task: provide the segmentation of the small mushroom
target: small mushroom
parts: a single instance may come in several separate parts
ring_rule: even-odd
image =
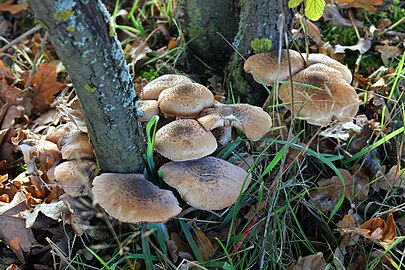
[[[143,88],[141,95],[141,99],[146,100],[157,100],[159,96],[159,95],[163,90],[180,84],[187,83],[192,83],[192,82],[188,77],[181,75],[170,74],[166,74],[161,76],[150,82]]]
[[[229,105],[217,104],[215,107],[204,109],[197,120],[205,129],[210,130],[219,127],[225,127],[225,128],[233,126],[243,132],[250,141],[259,141],[269,130],[272,125],[272,121],[270,115],[261,108],[247,104],[233,104]]]
[[[177,190],[185,201],[190,205],[199,209],[206,210],[220,210],[233,204],[237,199],[243,188],[243,192],[247,188],[251,180],[251,176],[243,169],[224,160],[213,157],[206,157],[201,159],[178,162],[169,162],[160,167],[163,173],[163,180],[169,185]]]
[[[244,69],[246,73],[251,73],[255,81],[259,83],[263,82],[267,85],[272,85],[276,80],[281,81],[285,81],[290,77],[289,66],[289,61],[287,55],[287,50],[282,50],[280,64],[278,58],[278,51],[274,51],[267,53],[261,53],[255,54],[249,57],[246,61],[244,65]],[[302,56],[297,51],[289,50],[289,54],[291,63],[291,75],[293,75],[304,68],[305,64]]]
[[[71,161],[66,161],[56,166],[53,172],[53,174],[58,185],[60,187],[68,194],[71,196],[78,196],[86,187],[90,187],[92,181],[98,172],[96,163],[94,161],[86,160],[69,160]]]
[[[355,90],[343,78],[340,72],[323,64],[313,64],[293,76],[292,80],[295,82],[314,86],[318,88],[311,88],[307,86],[299,85],[294,85],[294,109],[298,114],[298,118],[305,120],[311,124],[321,126],[327,126],[334,118],[339,122],[347,122],[352,120],[355,116],[359,108],[358,98]],[[286,108],[291,110],[292,106],[291,97],[291,84],[284,84],[279,91],[279,96],[282,100]]]
[[[95,178],[93,182],[93,193],[95,198],[102,207],[111,215],[123,222],[138,223],[142,222],[159,223],[163,223],[179,214],[181,209],[177,200],[171,191],[159,189],[157,186],[146,180],[142,174],[130,174],[108,173],[103,173]]]
[[[183,118],[192,118],[198,116],[201,111],[205,108],[214,106],[215,101],[214,97],[212,93],[209,89],[202,85],[197,83],[184,83],[165,90],[160,93],[158,100],[158,104],[160,109],[162,113],[168,116],[175,116]]]
[[[63,138],[68,136],[73,132],[78,130],[78,127],[73,122],[69,122],[59,126],[55,129],[50,132],[46,135],[45,139],[54,143],[57,144],[59,140]]]
[[[181,119],[169,123],[158,130],[155,139],[155,150],[163,156],[169,159],[178,161],[201,158],[210,154],[216,150],[217,146],[217,141],[211,132],[204,129],[196,120],[190,119]]]
[[[344,65],[337,61],[324,54],[318,53],[312,53],[308,55],[308,60],[307,58],[307,54],[303,53],[303,57],[308,61],[307,64],[308,66],[319,63],[328,66],[337,70],[341,73],[344,79],[350,84],[352,80],[352,74],[350,70]]]
[[[158,105],[158,102],[155,100],[138,100],[137,104],[138,114],[138,121],[143,122],[148,122],[154,115],[158,115],[160,112]]]
[[[77,131],[71,132],[68,136],[64,137],[58,141],[58,146],[61,151],[62,158],[68,160],[78,159],[82,159],[95,160],[95,158],[92,145],[90,143],[89,138],[87,134],[78,130]]]

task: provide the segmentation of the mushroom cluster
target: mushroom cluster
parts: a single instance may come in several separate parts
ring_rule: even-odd
[[[287,109],[293,109],[298,113],[297,117],[306,121],[311,124],[321,126],[327,126],[334,120],[341,123],[352,121],[356,115],[359,108],[359,101],[355,90],[350,84],[352,80],[352,75],[349,69],[337,61],[323,54],[300,54],[299,52],[291,50],[282,50],[280,62],[278,60],[278,52],[262,53],[254,55],[248,58],[243,67],[247,73],[252,73],[253,77],[257,82],[270,85],[276,81],[284,81],[288,79],[290,75],[289,70],[289,62],[291,67],[293,86],[288,83],[282,85],[279,90],[279,96]]]

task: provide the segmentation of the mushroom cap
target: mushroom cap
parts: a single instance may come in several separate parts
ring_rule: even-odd
[[[57,144],[59,140],[70,135],[73,132],[78,130],[78,128],[75,123],[71,122],[67,122],[69,123],[66,123],[57,127],[48,134],[46,135],[45,139],[54,143]]]
[[[138,121],[142,122],[146,122],[150,120],[154,115],[158,115],[160,112],[158,105],[158,102],[155,100],[138,100],[137,105],[138,111],[143,114],[142,115],[138,114]]]
[[[290,77],[289,68],[289,64],[287,54],[287,50],[282,50],[281,57],[281,61],[279,65],[278,58],[278,51],[274,51],[267,53],[261,53],[255,54],[249,57],[246,61],[244,65],[244,70],[248,73],[252,73],[253,77],[256,82],[261,83],[260,77],[266,85],[272,85],[276,80],[281,81],[285,81]],[[293,75],[304,68],[305,64],[303,59],[299,52],[291,50],[289,50],[290,59],[291,63],[291,71]]]
[[[294,109],[298,114],[298,118],[305,120],[311,124],[321,126],[327,126],[334,118],[339,122],[347,122],[352,120],[355,116],[359,108],[358,98],[355,90],[343,78],[340,72],[323,64],[313,64],[298,73],[292,78],[294,82],[312,85],[321,89],[312,89],[306,86],[296,85],[293,86],[294,92]],[[291,110],[291,97],[290,93],[291,89],[291,84],[284,84],[279,91],[279,96],[285,104],[284,105],[286,108]]]
[[[259,141],[269,130],[272,125],[272,121],[270,115],[261,108],[259,107],[248,104],[232,104],[230,105],[218,105],[214,107],[204,109],[199,118],[197,119],[204,128],[208,130],[211,130],[217,127],[226,126],[234,126],[243,132],[250,141]]]
[[[318,53],[312,53],[308,55],[308,62],[307,64],[308,66],[319,63],[328,66],[337,70],[341,73],[344,79],[350,84],[352,80],[352,74],[350,70],[344,65],[332,58],[324,54]],[[304,59],[307,59],[307,54],[303,52],[302,56],[303,55]]]
[[[158,130],[155,137],[155,150],[168,159],[178,161],[201,158],[210,154],[216,150],[217,146],[217,141],[211,132],[204,129],[196,120],[190,119],[181,119],[169,123]]]
[[[163,114],[170,116],[175,116],[185,118],[191,118],[195,117],[205,108],[214,106],[215,101],[214,97],[212,93],[209,89],[202,85],[197,83],[184,83],[165,90],[160,93],[158,100],[158,104],[160,109]]]
[[[69,160],[71,161],[66,161],[56,166],[53,173],[56,181],[61,188],[68,194],[72,196],[78,196],[81,192],[86,186],[90,187],[91,182],[98,173],[97,165],[94,161],[86,160]]]
[[[141,95],[141,99],[146,100],[151,100],[149,99],[157,100],[160,94],[163,90],[180,84],[187,83],[192,83],[192,82],[188,77],[181,75],[170,74],[166,74],[161,76],[150,82],[143,88]]]
[[[163,180],[169,185],[176,189],[184,200],[190,205],[199,209],[206,210],[220,210],[233,204],[237,200],[242,188],[246,189],[250,183],[251,177],[246,171],[239,167],[224,160],[213,157],[206,157],[201,159],[178,162],[169,162],[160,167],[163,172]]]
[[[138,223],[142,222],[159,223],[163,223],[180,213],[181,209],[177,200],[171,191],[160,189],[149,181],[145,180],[143,174],[131,174],[109,173],[104,173],[94,178],[93,184],[93,193],[95,198],[102,207],[111,215],[123,222]]]
[[[78,130],[70,133],[68,136],[61,138],[58,142],[58,146],[61,151],[62,158],[67,160],[82,159],[95,160],[95,157],[91,143],[87,134]]]

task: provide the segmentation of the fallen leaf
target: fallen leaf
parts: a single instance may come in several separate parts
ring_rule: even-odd
[[[344,53],[346,49],[354,51],[358,50],[361,53],[359,54],[364,54],[371,48],[371,44],[372,44],[371,40],[368,40],[361,38],[360,39],[356,45],[349,46],[345,46],[339,45],[341,44],[336,45],[334,53]]]
[[[319,269],[325,269],[326,265],[326,263],[323,257],[323,253],[320,252],[316,254],[303,257],[299,257],[297,263],[288,267],[287,266],[287,270],[300,270]]]
[[[48,203],[50,204],[43,203],[35,206],[34,210],[29,214],[26,216],[26,220],[25,223],[27,228],[31,228],[34,224],[38,215],[40,212],[46,216],[55,220],[57,220],[61,219],[61,215],[65,213],[68,213],[68,208],[64,202],[62,201],[57,201],[59,202]]]
[[[352,135],[356,134],[360,134],[362,127],[361,127],[357,125],[352,122],[348,122],[344,123],[333,123],[325,130],[319,133],[323,137],[339,139],[345,141]]]
[[[339,169],[343,177],[343,181],[344,185],[342,185],[342,181],[339,176],[335,176],[329,179],[322,179],[318,181],[318,188],[310,193],[313,202],[321,211],[326,212],[330,211],[334,208],[344,192],[345,192],[345,197],[351,201],[351,203],[354,199],[361,200],[365,200],[368,195],[368,178],[359,176],[355,174],[353,175],[348,171],[344,169]]]
[[[376,7],[374,6],[381,6],[383,2],[383,0],[335,0],[334,2],[339,5],[340,4],[346,4],[350,7],[359,8],[361,8],[367,11],[372,13],[376,12]]]
[[[33,76],[32,79],[31,84],[35,91],[32,102],[34,107],[33,106],[33,111],[37,114],[43,113],[49,109],[51,104],[55,98],[54,94],[58,93],[65,85],[65,84],[58,82],[57,79],[56,67],[45,63],[40,65],[40,66]],[[28,72],[23,80],[25,84],[28,79]]]
[[[391,62],[390,59],[393,59],[398,56],[402,55],[402,51],[400,47],[396,46],[393,46],[386,44],[382,45],[376,45],[375,48],[381,55],[381,58],[385,66],[390,66]]]
[[[333,4],[326,4],[324,10],[323,17],[324,21],[330,21],[335,25],[339,27],[352,27],[352,24],[350,20],[342,16],[337,6]],[[363,26],[363,22],[356,20],[354,20],[355,25],[358,27],[362,28]]]
[[[28,6],[27,3],[16,4],[12,4],[14,3],[14,0],[7,0],[3,2],[0,2],[0,11],[12,13],[10,14],[16,14],[27,9]]]
[[[13,74],[7,66],[6,67],[4,63],[0,58],[0,79],[8,79],[12,80],[16,78],[14,76]],[[1,2],[0,4],[1,6]]]
[[[401,169],[396,165],[390,169],[390,171],[386,174],[381,171],[376,172],[376,177],[374,182],[372,186],[377,191],[381,189],[388,191],[396,187],[402,188],[405,189],[405,169]]]
[[[200,230],[197,226],[194,226],[194,232],[193,237],[204,261],[206,261],[212,257],[214,255],[215,251],[211,242],[205,234],[205,233]]]

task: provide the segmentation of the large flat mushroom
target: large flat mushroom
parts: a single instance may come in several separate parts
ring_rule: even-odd
[[[171,160],[180,161],[200,158],[208,155],[215,151],[217,147],[217,141],[211,132],[204,129],[196,120],[190,119],[181,119],[169,123],[158,130],[155,139],[155,150],[163,156]]]
[[[333,120],[337,120],[337,122],[345,122],[352,121],[356,114],[359,108],[359,102],[356,92],[342,76],[340,72],[323,64],[314,64],[299,72],[291,78],[295,82],[315,86],[315,88],[302,85],[293,85],[294,95],[294,109],[298,114],[298,118],[305,120],[311,124],[321,126],[327,126]],[[292,109],[291,92],[291,84],[285,84],[280,88],[279,95],[287,109]]]
[[[227,105],[217,104],[215,107],[204,109],[197,120],[205,129],[210,130],[219,127],[229,128],[234,126],[244,133],[249,140],[254,141],[260,140],[269,130],[272,125],[272,121],[270,115],[261,108],[247,104],[233,104]]]
[[[153,223],[163,223],[179,214],[181,209],[177,200],[171,191],[159,189],[157,186],[146,180],[142,174],[130,174],[108,173],[103,173],[95,178],[93,182],[93,193],[96,200],[108,213],[123,222],[136,223],[146,222]]]
[[[251,177],[245,170],[224,160],[213,157],[206,157],[201,159],[178,162],[169,162],[160,167],[160,170],[163,171],[163,180],[178,191],[183,199],[190,205],[199,209],[206,210],[221,210],[235,203],[240,193],[246,189],[250,183]]]
[[[337,70],[341,73],[344,79],[350,84],[352,80],[352,74],[350,70],[344,65],[337,61],[324,54],[318,53],[310,53],[307,58],[307,54],[303,53],[303,57],[308,61],[307,64],[308,66],[319,63],[328,66]]]
[[[157,100],[160,94],[163,90],[180,84],[187,83],[192,83],[192,82],[188,77],[181,75],[170,74],[166,74],[161,76],[150,82],[143,88],[141,95],[141,99],[146,100]]]
[[[282,50],[280,64],[278,58],[278,51],[274,51],[267,53],[261,53],[255,54],[249,57],[246,61],[244,65],[244,69],[246,73],[251,73],[255,81],[259,83],[263,82],[267,85],[272,85],[276,80],[281,81],[285,81],[290,77],[289,66],[289,62],[287,52],[287,50]],[[293,50],[289,50],[289,53],[291,65],[291,75],[293,75],[304,68],[305,64],[303,58],[299,52]]]
[[[175,116],[183,118],[192,118],[198,116],[201,111],[205,108],[214,106],[215,101],[214,97],[212,93],[209,89],[202,85],[197,83],[184,83],[165,90],[160,93],[158,100],[158,104],[161,112],[168,116]]]

